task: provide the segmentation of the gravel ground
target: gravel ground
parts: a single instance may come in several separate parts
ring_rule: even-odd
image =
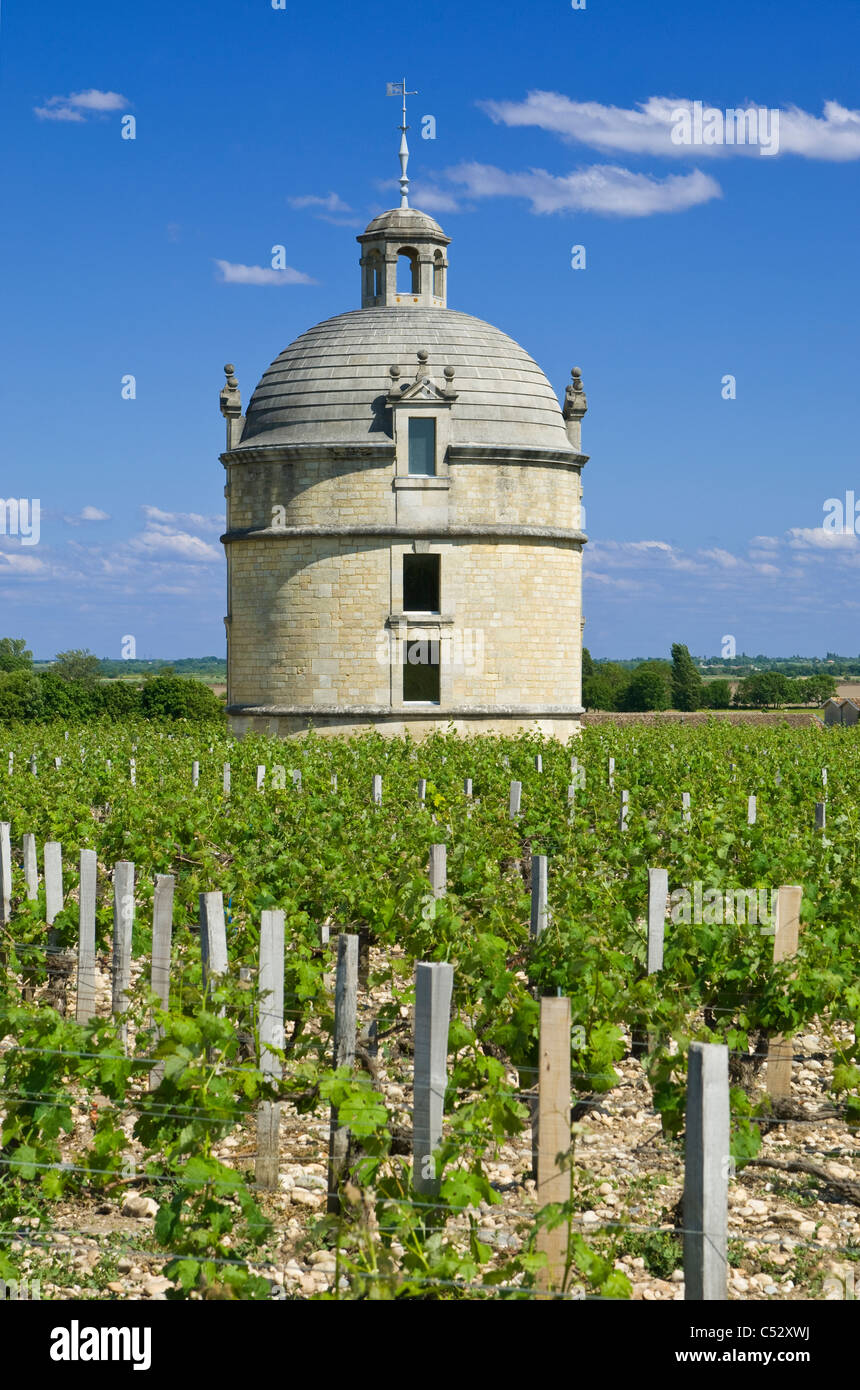
[[[820,1178],[750,1165],[729,1186],[730,1299],[791,1300],[845,1298],[860,1247],[860,1138],[839,1120],[805,1121],[827,1103],[832,1062],[828,1045],[819,1030],[796,1038],[792,1095],[798,1117],[767,1131],[759,1159],[812,1160],[834,1179],[858,1182],[857,1202],[841,1197]],[[668,1233],[681,1222],[676,1209],[682,1192],[683,1162],[680,1148],[663,1140],[641,1065],[631,1057],[617,1066],[623,1081],[589,1110],[576,1132],[576,1182],[579,1228],[602,1249],[614,1248],[615,1264],[629,1276],[636,1300],[680,1300],[685,1296],[679,1248]],[[52,1227],[46,1229],[35,1216],[17,1218],[22,1240],[11,1247],[40,1282],[42,1298],[164,1299],[171,1283],[161,1275],[166,1259],[154,1240],[153,1223],[159,1194],[157,1184],[127,1183],[107,1194],[54,1203]],[[275,1239],[254,1268],[273,1282],[273,1297],[308,1297],[332,1288],[335,1258],[310,1228],[326,1208],[328,1120],[299,1114],[287,1103],[282,1108],[279,1192],[261,1196],[261,1204],[275,1223]],[[501,1201],[478,1210],[479,1237],[498,1251],[499,1261],[520,1247],[537,1206],[531,1173],[530,1137],[500,1147],[487,1170]],[[391,1111],[390,1122],[410,1125],[411,1059],[407,1053],[386,1055],[381,1044],[377,1079]],[[215,1151],[221,1160],[239,1168],[253,1168],[255,1132],[245,1127],[228,1136]],[[80,1109],[68,1153],[86,1148],[92,1137],[91,1112]],[[360,996],[361,1015],[366,1023],[390,994],[384,987]],[[98,1012],[110,1012],[109,976],[98,971]],[[130,1139],[129,1154],[141,1160],[140,1148]],[[384,962],[374,951],[372,969]]]

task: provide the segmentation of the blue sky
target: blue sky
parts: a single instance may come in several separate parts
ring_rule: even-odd
[[[851,0],[690,6],[689,0],[498,4],[272,6],[272,0],[60,4],[11,1],[2,10],[0,65],[6,209],[0,228],[4,270],[2,356],[3,496],[41,500],[39,544],[0,535],[1,626],[44,658],[72,645],[119,657],[123,636],[135,635],[138,656],[204,655],[224,651],[223,422],[217,408],[225,361],[235,362],[245,402],[268,363],[307,326],[359,304],[356,234],[376,212],[396,203],[398,102],[384,88],[405,73],[410,86],[411,202],[436,215],[452,238],[448,304],[494,322],[530,350],[561,395],[573,364],[581,366],[591,409],[585,419],[586,641],[595,656],[658,655],[680,640],[699,654],[716,654],[726,633],[746,652],[860,653],[860,539],[823,529],[825,500],[860,490],[858,451],[858,212],[860,7]],[[779,113],[778,146],[675,143],[672,114],[697,101],[718,111],[752,106]],[[283,244],[291,271],[270,284],[271,247]],[[571,246],[586,247],[586,269],[571,269]],[[422,116],[435,117],[436,139],[421,139]],[[126,116],[136,120],[135,140],[120,138]],[[135,377],[135,399],[122,399],[124,376]],[[727,375],[735,377],[735,400],[722,397]]]

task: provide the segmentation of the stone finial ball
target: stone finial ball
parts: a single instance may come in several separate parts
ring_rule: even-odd
[[[581,369],[578,367],[573,367],[571,373],[572,377],[576,378],[581,377]]]
[[[233,364],[226,364],[224,367],[224,371],[227,376],[233,375],[235,371],[235,368]]]
[[[449,365],[444,368],[444,375],[446,379],[450,380],[454,378],[455,372],[454,368]]]
[[[429,352],[425,349],[420,349],[417,353],[418,361],[423,363],[427,361],[429,357]]]
[[[389,368],[389,373],[392,378],[396,378],[400,376],[400,367],[392,364]]]

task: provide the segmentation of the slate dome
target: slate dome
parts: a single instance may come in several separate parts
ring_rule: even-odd
[[[494,326],[468,314],[445,308],[391,305],[345,312],[314,326],[283,350],[263,375],[250,400],[239,448],[317,443],[362,444],[385,442],[391,431],[390,413],[383,408],[390,385],[389,366],[398,365],[407,380],[414,374],[418,350],[427,349],[429,371],[441,379],[444,367],[454,367],[458,396],[451,420],[451,445],[476,443],[574,454],[556,394],[538,364],[514,340]]]

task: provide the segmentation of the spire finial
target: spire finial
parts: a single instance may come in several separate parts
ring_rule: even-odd
[[[408,91],[405,77],[400,83],[387,83],[387,95],[401,95],[402,102],[401,140],[399,150],[399,161],[401,166],[400,187],[401,198],[400,205],[401,209],[408,209],[408,190],[409,182],[407,174],[407,169],[409,153],[406,135],[408,128],[406,117],[406,99],[408,95],[418,95],[417,91]]]

